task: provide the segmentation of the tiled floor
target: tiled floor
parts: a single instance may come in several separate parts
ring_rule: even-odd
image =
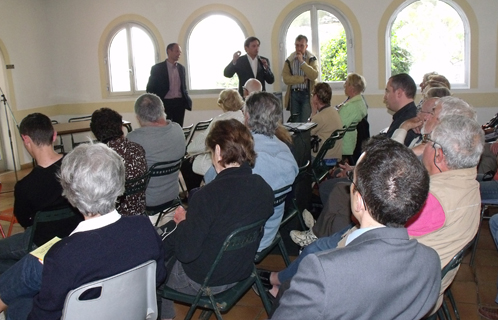
[[[481,227],[481,235],[479,241],[475,264],[475,268],[469,267],[470,251],[468,252],[452,285],[452,292],[455,298],[460,315],[462,320],[470,320],[481,319],[478,314],[477,311],[479,305],[488,306],[497,306],[494,301],[497,293],[497,289],[496,284],[498,276],[498,253],[491,236],[489,232],[488,222],[486,219]],[[236,306],[224,315],[224,319],[231,320],[239,320],[266,319],[267,315],[258,296],[250,289]],[[0,196],[0,210],[12,207],[13,201],[13,195],[12,191],[14,183],[13,174],[0,174],[0,181],[3,185]],[[271,255],[262,262],[259,267],[272,270],[281,270],[284,266],[281,256],[276,255]],[[175,308],[177,313],[177,319],[183,319],[189,307],[179,304],[175,304]],[[21,178],[30,171],[26,169],[19,174]],[[4,230],[8,229],[8,223],[1,221]],[[23,229],[19,226],[15,226],[14,232],[19,232]],[[199,309],[194,316],[195,320],[200,313]],[[216,319],[213,315],[210,319]]]

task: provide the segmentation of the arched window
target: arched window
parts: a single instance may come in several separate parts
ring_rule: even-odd
[[[187,51],[188,70],[191,90],[204,90],[228,88],[236,88],[238,83],[237,75],[230,79],[224,77],[223,72],[226,66],[232,59],[233,53],[240,50],[244,54],[244,41],[247,36],[240,23],[235,19],[224,14],[210,14],[200,18],[193,26],[187,40]],[[221,34],[224,41],[219,41]]]
[[[136,23],[129,22],[116,28],[109,40],[107,52],[106,60],[108,75],[108,91],[113,94],[135,94],[145,92],[151,67],[156,63],[158,55],[157,44],[151,33],[143,26]]]
[[[421,0],[406,3],[395,12],[390,21],[387,36],[390,41],[386,42],[388,46],[387,51],[387,76],[403,72],[408,73],[414,78],[416,82],[421,80],[424,74],[433,71],[445,76],[450,82],[453,88],[463,88],[469,86],[470,66],[469,62],[470,48],[469,23],[462,9],[457,6],[454,1],[438,0]]]
[[[349,23],[343,14],[334,8],[330,6],[322,4],[315,4],[302,6],[296,9],[285,19],[283,31],[284,60],[295,50],[294,43],[297,36],[301,34],[308,38],[308,50],[317,56],[321,68],[320,81],[332,82],[345,80],[348,73],[354,71],[353,34]]]

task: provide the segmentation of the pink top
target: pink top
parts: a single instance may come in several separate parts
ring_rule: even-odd
[[[444,225],[445,219],[445,215],[442,207],[438,200],[430,193],[422,209],[406,223],[405,228],[406,226],[409,236],[421,236],[432,232],[439,229]]]

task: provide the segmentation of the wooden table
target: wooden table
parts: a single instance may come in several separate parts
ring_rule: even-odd
[[[61,123],[55,124],[53,125],[55,132],[56,130],[59,136],[64,135],[78,133],[91,131],[90,126],[90,119],[85,121],[72,122],[66,123]],[[123,120],[123,126],[127,128],[128,132],[132,131],[131,123],[128,121]]]

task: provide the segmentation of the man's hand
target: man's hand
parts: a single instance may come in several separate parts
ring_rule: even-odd
[[[185,209],[181,206],[178,206],[175,211],[175,213],[173,219],[177,225],[181,222],[185,220],[186,218],[186,213]]]
[[[345,178],[347,176],[347,172],[349,171],[353,171],[354,169],[354,167],[353,167],[346,163],[347,164],[339,164],[339,167],[343,170],[339,172],[338,172],[336,176],[336,178]]]
[[[404,129],[407,131],[412,130],[416,133],[419,134],[423,124],[423,119],[416,117],[414,117],[403,122],[400,126],[400,128]]]
[[[233,55],[233,59],[232,63],[235,65],[237,61],[241,55],[241,51],[236,51]]]
[[[299,52],[296,52],[296,57],[300,63],[303,63],[304,62],[303,58],[303,54]]]
[[[260,60],[262,65],[265,70],[269,69],[268,68],[268,61],[265,59],[261,58],[258,60]]]
[[[422,155],[424,150],[426,146],[426,143],[423,143],[411,149],[414,153],[418,156]]]

